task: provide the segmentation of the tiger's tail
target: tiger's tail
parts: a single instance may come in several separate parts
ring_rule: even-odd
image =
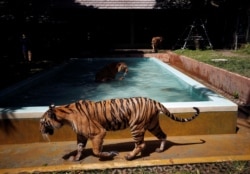
[[[173,120],[179,122],[189,122],[193,120],[198,116],[199,116],[200,112],[199,108],[195,107],[192,108],[196,111],[196,112],[193,116],[189,118],[185,118],[177,117],[173,114],[169,112],[170,111],[161,104],[160,105],[160,110],[166,115]]]

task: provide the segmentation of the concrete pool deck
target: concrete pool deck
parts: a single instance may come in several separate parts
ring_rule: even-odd
[[[76,149],[76,141],[52,142],[4,145],[0,145],[0,173],[20,173],[24,172],[28,173],[39,172],[65,171],[82,170],[102,170],[116,168],[124,168],[150,166],[173,165],[181,164],[204,163],[244,160],[250,160],[250,150],[249,146],[250,138],[250,128],[249,119],[238,116],[237,125],[239,129],[236,134],[201,135],[189,136],[169,136],[165,151],[161,153],[154,152],[154,150],[160,143],[154,138],[146,138],[147,146],[143,155],[132,161],[125,161],[124,156],[128,151],[132,150],[134,145],[131,139],[106,139],[104,142],[104,150],[108,151],[112,150],[116,150],[120,152],[113,160],[107,161],[101,161],[96,157],[92,155],[91,147],[92,147],[90,142],[88,142],[86,150],[86,157],[78,162],[73,162],[62,159],[63,157]]]

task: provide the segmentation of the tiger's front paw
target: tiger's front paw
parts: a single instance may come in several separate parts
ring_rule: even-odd
[[[158,153],[165,151],[164,150],[160,148],[156,148],[155,151],[155,152],[159,152]]]
[[[80,152],[76,150],[71,152],[67,154],[65,154],[62,158],[65,160],[74,161],[78,161],[82,159],[83,159],[83,155],[82,152]]]
[[[80,161],[82,157],[82,154],[80,153],[76,154],[78,155],[73,156],[73,155],[69,157],[69,159],[67,160],[72,161]]]

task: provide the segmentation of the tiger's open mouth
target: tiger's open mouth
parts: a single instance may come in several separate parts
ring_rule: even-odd
[[[46,134],[53,135],[54,131],[54,129],[49,127],[45,128],[44,134],[45,133]]]
[[[44,123],[41,123],[40,130],[42,134],[46,134],[53,135],[54,131],[54,128],[53,127],[48,125],[44,125]]]
[[[42,137],[43,135],[44,140],[46,140],[50,142],[50,139],[48,135],[53,135],[54,131],[54,129],[50,126],[45,127],[47,126],[43,126],[41,129]]]

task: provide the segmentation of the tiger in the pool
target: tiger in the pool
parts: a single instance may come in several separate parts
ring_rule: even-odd
[[[72,160],[77,161],[81,159],[88,139],[92,140],[92,148],[94,155],[100,158],[112,158],[118,153],[112,152],[103,152],[102,149],[103,141],[107,131],[114,131],[124,129],[129,127],[133,138],[135,142],[135,148],[124,157],[128,160],[131,160],[145,148],[144,135],[147,130],[157,137],[160,141],[160,147],[156,148],[156,152],[161,152],[165,150],[166,139],[166,135],[162,130],[159,123],[159,113],[162,112],[168,117],[179,122],[189,122],[196,118],[199,114],[199,109],[195,107],[192,108],[197,112],[192,117],[188,118],[180,118],[175,116],[165,107],[159,102],[149,98],[139,97],[134,97],[132,98],[120,98],[98,101],[97,102],[86,100],[81,100],[70,104],[54,107],[56,106],[50,106],[49,108],[40,119],[40,130],[44,138],[48,138],[48,134],[52,135],[55,129],[59,129],[65,124],[69,124],[77,134],[77,153],[69,158]]]
[[[128,72],[128,67],[126,63],[124,62],[113,62],[115,63],[111,63],[102,68],[101,70],[96,73],[95,80],[97,82],[104,82],[108,81],[113,80],[116,78],[116,74],[119,72],[124,72],[122,76],[117,79],[122,80],[126,77],[125,76]]]

